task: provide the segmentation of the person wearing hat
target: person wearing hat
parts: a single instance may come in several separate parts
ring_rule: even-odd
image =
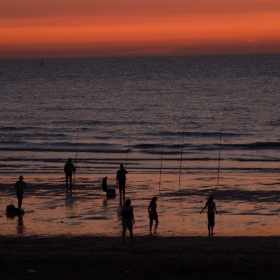
[[[73,163],[72,162],[71,158],[69,158],[67,162],[66,162],[64,166],[64,170],[66,181],[66,189],[68,186],[68,178],[70,182],[70,188],[72,188],[72,174],[75,173],[75,167]]]
[[[24,181],[22,180],[24,179],[22,175],[20,176],[19,177],[19,181],[17,181],[15,185],[16,193],[18,201],[18,208],[21,209],[22,202],[23,198],[24,189],[26,189],[26,185]]]
[[[120,166],[120,168],[117,172],[116,179],[116,183],[118,184],[119,188],[120,201],[123,197],[123,200],[125,200],[125,190],[126,178],[126,174],[128,173],[125,169],[122,163]]]

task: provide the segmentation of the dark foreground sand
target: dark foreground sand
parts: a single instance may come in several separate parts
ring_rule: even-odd
[[[234,279],[280,279],[280,237],[167,237],[150,236],[136,237],[133,245],[126,238],[126,243],[122,246],[120,238],[112,237],[56,237],[50,238],[18,237],[2,237],[0,239],[1,260],[0,265],[0,271],[1,279],[128,279]],[[37,272],[27,272],[32,270]]]

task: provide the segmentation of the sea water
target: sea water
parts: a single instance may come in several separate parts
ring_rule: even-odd
[[[109,185],[115,185],[115,173],[122,162],[128,171],[128,193],[143,216],[143,231],[146,224],[144,214],[151,195],[161,196],[163,213],[167,216],[171,213],[169,225],[176,221],[175,213],[179,211],[184,216],[196,213],[203,204],[206,196],[213,193],[218,200],[221,211],[245,216],[254,208],[265,210],[256,212],[259,217],[271,216],[278,218],[279,183],[280,135],[279,97],[280,79],[280,55],[239,55],[233,56],[145,57],[127,58],[51,59],[44,60],[44,66],[37,60],[0,60],[1,120],[0,151],[2,210],[14,194],[12,185],[21,173],[30,184],[24,200],[38,221],[42,210],[50,216],[58,209],[67,212],[69,205],[79,205],[74,212],[80,212],[83,208],[78,201],[82,199],[91,214],[89,220],[101,221],[100,231],[108,232],[111,226],[104,226],[104,221],[112,217],[101,202],[98,207],[92,207],[91,201],[104,199],[100,186],[102,178],[108,175]],[[76,196],[66,196],[64,188],[63,165],[70,156],[78,169],[75,180]],[[114,212],[119,202],[117,197],[106,205]],[[81,217],[71,215],[80,227]],[[178,222],[172,226],[182,232]],[[43,201],[54,207],[49,209]],[[200,231],[191,228],[192,234]],[[36,234],[36,230],[32,229],[32,234]],[[0,219],[6,219],[5,214]]]

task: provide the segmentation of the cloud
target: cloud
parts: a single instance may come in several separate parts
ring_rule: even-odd
[[[50,0],[46,1],[38,0],[0,0],[0,18],[37,18],[60,17],[86,16],[98,17],[111,16],[115,18],[122,17],[125,21],[125,17],[140,17],[144,18],[153,15],[154,17],[177,16],[184,15],[186,16],[203,15],[231,14],[280,11],[280,1],[278,0],[225,0],[162,0],[84,0]]]

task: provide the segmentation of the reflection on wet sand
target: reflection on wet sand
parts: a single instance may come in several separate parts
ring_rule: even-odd
[[[17,221],[17,234],[23,235],[24,233],[24,229],[25,229],[24,225],[23,218],[22,216],[18,216]]]
[[[256,235],[280,235],[279,209],[278,202],[280,198],[280,193],[276,179],[270,176],[249,177],[243,176],[227,176],[222,174],[219,187],[215,185],[215,176],[204,177],[195,175],[182,175],[180,189],[178,185],[178,176],[163,173],[161,185],[161,194],[159,194],[157,178],[153,175],[145,174],[131,174],[127,187],[126,198],[130,198],[133,204],[136,223],[134,229],[135,235],[149,235],[149,220],[147,208],[152,196],[158,196],[158,214],[160,218],[160,236],[172,236],[176,235],[189,236],[207,235],[207,215],[200,215],[201,206],[205,203],[207,198],[210,194],[214,195],[218,212],[216,216],[215,236]],[[120,216],[122,203],[117,192],[117,197],[106,197],[100,186],[100,178],[96,178],[96,183],[92,180],[79,178],[81,185],[75,184],[75,190],[65,192],[65,186],[60,185],[36,184],[29,183],[24,202],[26,212],[24,218],[28,223],[28,227],[23,226],[23,219],[17,219],[17,232],[26,236],[39,235],[49,236],[54,235],[110,235],[121,236]],[[15,221],[0,215],[1,229],[1,235],[14,235]],[[2,205],[7,205],[15,200],[13,185],[9,188],[0,188]]]
[[[19,235],[23,235],[24,233],[25,228],[23,219],[23,215],[6,215],[7,219],[11,224],[15,225],[15,221],[16,223],[16,234]]]
[[[70,198],[73,194],[73,192],[72,188],[68,189],[67,187],[66,190],[66,197],[70,196]]]

